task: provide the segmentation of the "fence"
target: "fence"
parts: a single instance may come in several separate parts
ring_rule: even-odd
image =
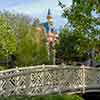
[[[98,68],[82,67],[71,66],[63,65],[39,65],[41,66],[37,66],[22,68],[18,68],[5,71],[0,71],[0,93],[1,97],[2,95],[6,96],[13,95],[30,95],[34,96],[39,95],[43,95],[55,93],[59,93],[60,94],[64,92],[76,93],[78,92],[82,93],[89,92],[94,92],[92,91],[100,92],[100,69]]]

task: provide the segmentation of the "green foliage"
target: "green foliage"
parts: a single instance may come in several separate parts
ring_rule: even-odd
[[[100,54],[96,56],[96,61],[99,62],[100,62]]]
[[[2,100],[82,100],[84,99],[77,95],[67,95],[59,96],[61,95],[54,96],[50,95],[48,96],[38,96],[34,97],[28,96],[12,96],[6,97],[2,97],[1,96]]]
[[[47,64],[48,62],[48,56],[46,44],[46,40],[45,33],[42,26],[39,26],[41,29],[43,31],[39,32],[37,29],[38,26],[36,26],[35,26],[31,24],[32,20],[30,17],[19,14],[13,14],[6,11],[7,12],[0,12],[0,59],[7,60],[9,60],[8,57],[13,54],[14,55],[16,56],[16,62],[17,66],[28,66],[42,64]],[[37,24],[40,25],[40,23]]]
[[[13,31],[12,30],[11,26],[9,25],[6,18],[1,16],[0,17],[0,59],[3,59],[7,57],[11,54],[15,53],[16,49],[16,37]]]
[[[0,66],[0,72],[2,70],[6,70],[7,68],[7,66]]]
[[[84,60],[88,59],[87,54],[86,56],[85,53],[85,52],[87,48],[86,49],[87,46],[85,42],[87,42],[86,38],[82,36],[74,34],[70,32],[69,33],[67,29],[63,29],[60,34],[60,43],[56,46],[57,52],[57,58],[60,60],[58,61],[65,62],[68,64],[71,64],[73,61],[78,60],[84,61]],[[83,44],[84,42],[84,46]],[[84,58],[84,54],[85,56]]]
[[[4,12],[0,12],[0,59],[6,60],[10,60],[9,57],[11,54],[15,55],[16,59],[16,62],[17,66],[27,66],[43,64],[48,64],[48,51],[46,45],[46,39],[44,30],[42,26],[43,25],[40,25],[39,21],[33,24],[37,24],[35,25],[33,25],[31,24],[32,20],[30,17],[22,15],[23,14],[16,14],[10,13],[6,11]],[[38,26],[41,30],[39,32],[38,28]]]
[[[59,4],[63,10],[63,15],[66,19],[67,17],[68,22],[65,26],[64,29],[62,29],[60,37],[60,43],[58,47],[57,45],[57,54],[58,58],[61,58],[61,54],[63,56],[62,59],[67,62],[71,60],[86,60],[86,58],[88,59],[85,53],[93,49],[98,51],[99,50],[100,40],[100,32],[99,28],[96,27],[99,26],[100,26],[100,23],[99,18],[92,15],[93,11],[99,13],[100,14],[99,12],[97,12],[97,8],[100,3],[98,0],[90,0],[86,1],[80,0],[73,0],[72,6],[69,8],[65,7],[67,6],[63,4],[59,1]]]

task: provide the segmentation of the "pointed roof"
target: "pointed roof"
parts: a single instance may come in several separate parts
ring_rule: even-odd
[[[50,21],[52,19],[51,12],[50,8],[49,7],[47,15],[47,19]]]
[[[52,15],[51,14],[51,11],[49,7],[48,12],[48,16]]]

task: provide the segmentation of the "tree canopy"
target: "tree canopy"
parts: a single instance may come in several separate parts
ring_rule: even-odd
[[[62,8],[63,12],[62,16],[66,18],[68,21],[65,26],[64,29],[62,29],[60,37],[60,43],[58,47],[57,48],[58,50],[57,55],[63,56],[63,58],[62,59],[67,61],[70,60],[85,60],[89,58],[85,54],[94,49],[98,51],[99,51],[100,45],[100,13],[100,8],[97,6],[100,5],[100,1],[98,0],[73,0],[73,2],[71,6],[70,7],[66,7],[66,5],[59,1],[59,6]]]
[[[7,12],[0,12],[0,57],[1,61],[2,59],[6,61],[8,58],[9,60],[9,56],[13,55],[15,57],[16,61],[16,65],[19,66],[28,66],[42,64],[47,64],[48,62],[48,54],[46,44],[45,31],[44,33],[43,28],[42,26],[36,26],[32,25],[32,23],[33,19],[28,16],[23,15],[19,14],[16,14],[10,13],[6,11]],[[36,28],[39,27],[41,30],[41,32]]]

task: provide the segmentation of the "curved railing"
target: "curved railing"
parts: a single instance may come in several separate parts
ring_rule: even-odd
[[[92,68],[83,66],[83,67],[70,66],[64,65],[42,65],[38,66],[28,67],[22,68],[18,68],[4,71],[0,71],[0,95],[8,96],[11,95],[43,95],[55,93],[59,93],[60,94],[64,92],[69,93],[67,92],[74,93],[72,92],[76,93],[95,92],[100,92],[100,69],[98,68]]]

